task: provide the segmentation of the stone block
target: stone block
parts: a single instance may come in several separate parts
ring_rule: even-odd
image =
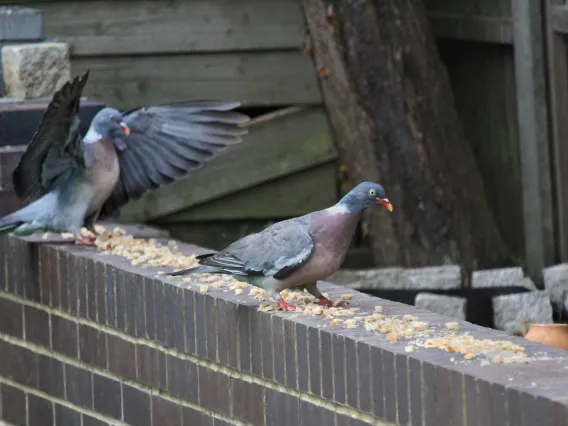
[[[400,290],[419,289],[455,289],[460,288],[461,284],[460,267],[453,265],[448,266],[417,268],[406,269],[402,268],[363,269],[359,270],[349,269],[342,269],[326,280],[330,282],[343,285],[355,289],[379,289],[383,290],[392,289]]]
[[[561,264],[546,268],[543,271],[543,276],[545,289],[549,294],[552,302],[556,305],[562,304],[568,293],[568,263]]]
[[[472,275],[472,288],[487,288],[506,287],[517,286],[524,287],[530,290],[537,290],[537,288],[530,278],[525,277],[521,267],[514,267],[510,268],[504,268],[485,270],[474,271]]]
[[[2,66],[4,82],[4,96],[17,99],[32,99],[52,96],[66,81],[70,80],[71,75],[69,55],[69,47],[67,43],[51,42],[14,45],[6,45],[2,47]]]
[[[416,295],[415,302],[415,307],[419,309],[424,309],[446,316],[462,320],[466,320],[466,309],[467,299],[465,298],[452,296],[440,295],[428,293],[420,293]]]
[[[522,324],[525,320],[527,328],[533,323],[553,323],[553,313],[549,295],[547,291],[536,291],[532,292],[522,293],[493,297],[494,323],[496,328],[512,333],[519,334],[522,330]]]

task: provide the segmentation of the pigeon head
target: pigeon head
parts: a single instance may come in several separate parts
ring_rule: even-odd
[[[360,212],[373,205],[380,204],[390,211],[392,212],[393,207],[387,197],[384,189],[381,185],[371,182],[362,182],[354,188],[339,201],[338,205],[346,209],[350,212]]]
[[[119,111],[113,108],[107,107],[98,112],[93,119],[90,127],[84,139],[84,143],[95,143],[105,139],[125,139],[130,133],[130,129],[123,121],[123,116]]]

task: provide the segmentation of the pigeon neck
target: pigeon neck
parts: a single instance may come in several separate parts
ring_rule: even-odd
[[[82,141],[86,144],[91,144],[99,142],[103,139],[103,136],[94,129],[94,126],[91,126]]]
[[[357,214],[361,213],[361,208],[359,208],[357,204],[350,203],[348,198],[349,194],[345,195],[340,201],[333,206],[327,209],[327,212],[334,215],[339,214],[350,214],[357,213]]]

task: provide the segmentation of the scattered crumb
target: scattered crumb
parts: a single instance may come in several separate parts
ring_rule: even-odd
[[[42,235],[42,239],[44,240],[48,240],[49,239],[51,234],[49,233],[51,232],[46,232]]]
[[[452,330],[456,331],[460,328],[458,323],[456,322],[447,322],[445,325],[448,330]]]
[[[382,313],[383,311],[383,310],[382,306],[375,306],[374,312],[375,311],[377,313]]]
[[[482,360],[480,364],[483,367],[491,365],[489,364],[491,363],[487,360]]]
[[[352,300],[353,296],[352,294],[343,294],[342,297],[343,300]]]
[[[333,327],[338,325],[344,320],[338,319],[333,319],[330,323],[331,326]]]
[[[64,233],[60,234],[61,237],[65,239],[73,239],[75,238],[73,234],[71,233]]]
[[[243,293],[243,289],[241,288],[237,288],[234,290],[236,295],[242,295]]]
[[[412,345],[407,346],[405,348],[405,352],[413,352],[414,350],[414,346]]]
[[[208,292],[209,286],[207,285],[201,285],[200,288],[200,292]]]

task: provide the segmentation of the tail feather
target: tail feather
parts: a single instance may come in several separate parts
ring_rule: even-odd
[[[193,274],[200,273],[211,273],[222,274],[226,274],[228,273],[218,268],[209,266],[197,266],[199,267],[195,267],[182,270],[174,272],[169,275],[174,276],[176,276]]]
[[[11,232],[18,227],[24,223],[19,216],[17,212],[16,212],[0,218],[0,236],[5,235]]]

